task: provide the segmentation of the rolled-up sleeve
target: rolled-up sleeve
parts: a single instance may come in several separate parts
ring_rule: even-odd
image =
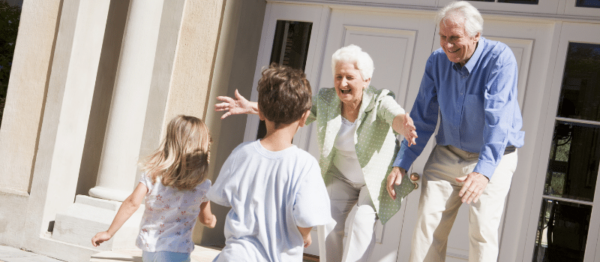
[[[511,52],[504,52],[498,59],[495,65],[496,69],[492,71],[488,79],[484,96],[485,121],[483,133],[484,141],[480,153],[479,160],[473,172],[478,172],[491,179],[492,176],[504,153],[509,137],[509,133],[512,127],[513,119],[515,108],[518,108],[517,89],[518,70],[516,61]]]

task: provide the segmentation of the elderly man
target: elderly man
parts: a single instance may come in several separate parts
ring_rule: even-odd
[[[439,112],[441,121],[436,139],[437,145],[430,155],[424,170],[417,222],[412,242],[411,262],[432,261],[445,261],[448,236],[462,202],[470,204],[469,225],[469,261],[496,261],[498,254],[498,230],[505,201],[518,160],[516,148],[523,146],[522,118],[517,99],[517,63],[508,45],[481,37],[483,19],[477,9],[467,2],[453,2],[439,11],[436,21],[439,25],[439,32],[441,48],[432,53],[428,60],[418,95],[410,115],[413,119],[419,136],[415,145],[408,147],[405,139],[388,179],[388,192],[395,199],[394,184],[400,184],[401,178],[420,154],[437,127]]]

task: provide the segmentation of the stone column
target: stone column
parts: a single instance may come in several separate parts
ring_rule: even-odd
[[[123,48],[108,121],[106,134],[96,187],[92,188],[89,193],[94,197],[110,200],[122,201],[131,193],[135,183],[135,176],[140,149],[149,94],[153,72],[163,5],[163,0],[132,0],[129,16],[123,42]]]

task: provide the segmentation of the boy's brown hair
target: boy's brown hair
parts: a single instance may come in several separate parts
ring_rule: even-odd
[[[261,79],[258,82],[258,104],[259,110],[266,119],[275,123],[275,129],[279,128],[280,124],[289,124],[294,122],[301,118],[304,113],[312,108],[312,93],[310,84],[305,75],[301,70],[294,69],[287,66],[280,66],[273,62],[268,69],[263,70]]]

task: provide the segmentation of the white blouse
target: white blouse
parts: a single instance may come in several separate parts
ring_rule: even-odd
[[[185,253],[191,253],[195,247],[192,241],[192,230],[200,211],[200,203],[208,201],[206,194],[211,186],[211,181],[207,180],[191,190],[181,191],[171,187],[165,187],[158,176],[154,185],[151,180],[144,172],[139,180],[149,189],[145,199],[145,210],[140,227],[140,231],[135,245],[144,251],[151,252],[165,251]]]
[[[338,134],[334,143],[334,146],[337,151],[334,157],[333,162],[334,166],[338,169],[343,176],[352,182],[358,184],[365,184],[364,176],[356,153],[354,136],[357,129],[356,122],[351,122],[343,117],[342,118],[342,124]]]

